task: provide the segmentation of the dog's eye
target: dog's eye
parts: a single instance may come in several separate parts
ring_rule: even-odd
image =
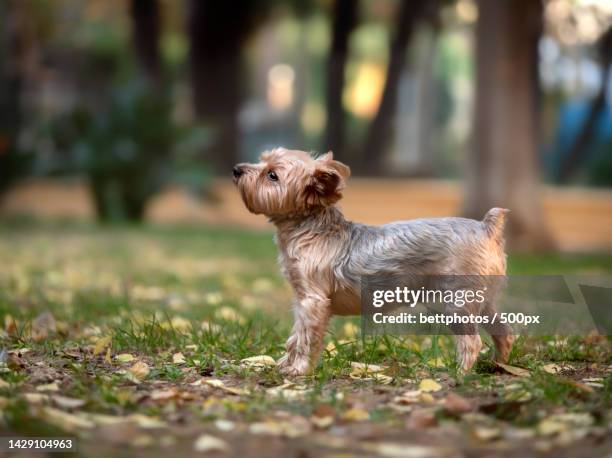
[[[273,171],[268,171],[267,176],[269,180],[274,181],[278,181],[278,177],[276,173]]]

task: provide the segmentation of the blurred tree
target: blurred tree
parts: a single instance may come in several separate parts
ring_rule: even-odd
[[[605,110],[607,99],[607,90],[609,85],[610,75],[610,67],[612,64],[612,26],[602,36],[598,43],[598,53],[602,71],[601,85],[598,93],[591,103],[589,110],[583,125],[572,144],[569,146],[568,153],[561,165],[557,178],[559,182],[567,182],[580,166],[588,154],[596,132],[597,123]]]
[[[417,24],[422,17],[428,2],[424,0],[402,0],[399,7],[394,38],[390,46],[390,56],[383,93],[376,115],[371,124],[365,140],[365,148],[363,153],[365,170],[368,174],[377,174],[381,172],[382,160],[391,138],[392,119],[395,113],[397,101],[397,94],[401,75],[404,68],[407,55],[407,49]]]
[[[327,84],[326,89],[327,121],[324,139],[323,151],[332,150],[338,160],[346,160],[344,148],[345,134],[345,116],[342,99],[345,80],[345,69],[348,58],[348,45],[349,37],[356,25],[358,0],[336,0],[333,5],[332,20],[332,38],[327,67]]]
[[[259,7],[268,2],[258,2],[254,0],[244,0],[238,5],[232,2],[211,0],[191,0],[189,4],[188,32],[190,43],[190,51],[189,55],[194,107],[198,116],[205,121],[209,122],[214,130],[212,144],[208,150],[209,157],[218,172],[229,172],[238,159],[240,133],[238,123],[238,116],[244,95],[244,74],[241,55],[244,43],[255,28],[261,11]]]
[[[159,86],[162,82],[162,68],[159,48],[160,34],[160,29],[159,6],[157,0],[132,0],[130,9],[132,24],[132,36],[137,58],[146,75],[154,86]]]
[[[476,32],[476,54],[477,66],[474,144],[468,166],[467,188],[464,212],[468,217],[479,219],[493,206],[509,208],[512,212],[509,219],[509,245],[522,250],[546,250],[552,247],[553,243],[545,225],[539,194],[539,143],[537,95],[537,80],[534,76],[538,41],[542,28],[542,4],[540,0],[478,0],[479,11]]]
[[[20,151],[18,145],[18,138],[22,122],[21,96],[27,73],[31,69],[35,54],[35,33],[32,25],[28,18],[25,2],[14,0],[0,2],[0,19],[3,23],[0,27],[0,193],[7,190],[14,181],[27,173],[31,160],[31,155]]]

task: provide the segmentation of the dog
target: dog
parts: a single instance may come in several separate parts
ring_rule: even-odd
[[[266,215],[276,227],[275,241],[279,250],[279,261],[283,274],[293,288],[295,321],[286,345],[286,352],[277,365],[285,375],[306,375],[315,367],[323,347],[323,339],[332,315],[359,315],[361,308],[360,280],[367,275],[387,274],[442,275],[487,275],[506,276],[506,258],[503,233],[507,209],[492,208],[481,221],[454,217],[402,221],[379,226],[371,226],[347,221],[337,206],[351,172],[348,166],[334,159],[331,152],[316,158],[303,151],[278,148],[261,154],[259,163],[239,163],[233,169],[233,180],[248,210],[253,213]],[[461,371],[471,370],[482,347],[482,340],[474,327],[456,337],[457,361]],[[496,348],[496,359],[505,363],[512,346],[513,336],[507,332],[491,334]]]

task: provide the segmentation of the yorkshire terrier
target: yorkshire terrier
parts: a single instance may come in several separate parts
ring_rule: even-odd
[[[303,151],[278,148],[261,155],[259,164],[241,163],[233,167],[233,179],[248,210],[253,213],[266,215],[277,228],[275,239],[280,252],[279,259],[283,274],[292,286],[295,296],[294,307],[295,323],[286,344],[286,353],[278,362],[279,370],[288,375],[305,375],[315,366],[323,346],[323,338],[332,315],[355,315],[361,312],[361,279],[373,275],[450,275],[506,276],[506,258],[503,234],[507,209],[492,208],[481,221],[453,217],[402,221],[379,226],[371,226],[347,221],[336,205],[350,175],[350,167],[334,159],[331,152],[316,158]],[[472,368],[482,347],[482,341],[474,325],[456,336],[457,360],[463,372]],[[497,361],[506,361],[512,346],[513,337],[509,331],[492,335],[495,344]]]

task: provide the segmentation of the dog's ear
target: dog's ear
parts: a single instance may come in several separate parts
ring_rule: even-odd
[[[350,168],[338,161],[333,160],[333,154],[330,152],[316,160],[316,166],[309,179],[309,183],[306,187],[306,203],[310,206],[325,206],[333,204],[342,198],[341,190],[345,187],[346,180],[350,175]]]
[[[338,173],[344,182],[350,177],[351,172],[349,167],[341,162],[334,159],[333,154],[330,150],[329,152],[322,156],[317,159],[317,161],[334,170]]]

